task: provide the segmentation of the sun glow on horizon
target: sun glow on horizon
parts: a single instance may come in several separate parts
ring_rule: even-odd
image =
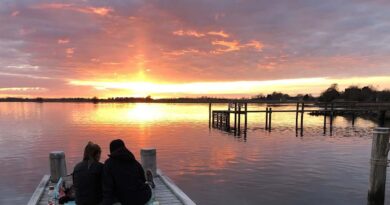
[[[68,84],[76,86],[88,86],[99,90],[106,91],[108,96],[119,91],[126,93],[133,96],[144,97],[149,95],[156,96],[176,96],[193,95],[197,96],[204,95],[253,95],[262,93],[265,94],[275,91],[292,94],[305,94],[307,93],[317,95],[324,90],[330,85],[334,83],[338,83],[341,89],[353,85],[363,86],[370,85],[376,86],[378,83],[385,88],[390,88],[390,77],[386,76],[378,76],[376,77],[368,77],[364,78],[360,77],[339,79],[323,77],[313,78],[286,79],[280,80],[254,81],[241,81],[219,82],[201,82],[179,83],[163,83],[144,81],[122,81],[118,82],[114,81],[108,81],[70,80]]]

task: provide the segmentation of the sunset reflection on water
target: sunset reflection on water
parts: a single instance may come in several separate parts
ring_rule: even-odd
[[[102,103],[97,104],[83,103],[0,103],[0,162],[2,166],[0,173],[0,204],[11,204],[26,203],[43,174],[48,173],[48,152],[55,150],[65,150],[69,173],[75,164],[81,160],[83,148],[89,140],[101,145],[103,162],[107,157],[110,140],[122,138],[139,160],[139,150],[144,147],[156,147],[158,155],[158,166],[170,177],[193,199],[200,204],[305,204],[321,200],[326,204],[363,204],[367,189],[369,152],[371,143],[371,129],[376,126],[373,122],[358,118],[353,128],[348,118],[336,117],[333,136],[323,135],[323,118],[305,115],[305,127],[304,136],[295,136],[295,113],[273,113],[272,133],[264,130],[265,113],[249,113],[247,138],[237,137],[225,132],[208,128],[208,104],[146,104],[120,103],[116,104]],[[250,104],[249,109],[265,110],[265,104]],[[213,104],[213,109],[226,109],[226,104]],[[285,107],[275,107],[272,109],[295,109],[293,105]]]

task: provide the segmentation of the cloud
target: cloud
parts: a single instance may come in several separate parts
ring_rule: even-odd
[[[206,33],[209,35],[220,36],[218,37],[228,38],[229,36],[229,34],[228,34],[221,30],[222,31],[215,32],[217,31],[211,31]]]
[[[18,16],[20,13],[19,11],[13,11],[11,14],[12,17]]]
[[[209,36],[215,36],[224,38],[228,38],[229,36],[230,35],[221,30],[219,31],[211,31],[204,33],[194,30],[185,30],[179,29],[181,30],[172,31],[173,35],[182,36],[190,36],[198,38]]]
[[[205,34],[197,32],[198,31],[190,30],[185,30],[187,31],[181,30],[176,30],[178,31],[174,31],[173,34],[179,36],[192,36],[197,38],[204,37],[205,35]]]
[[[222,52],[224,52],[237,51],[241,49],[240,43],[239,42],[235,40],[236,41],[229,41],[217,40],[212,42],[212,45],[215,45],[225,47],[223,48],[217,49],[217,51]]]
[[[65,51],[67,57],[69,58],[73,57],[74,52],[75,48],[67,48]]]
[[[216,53],[225,52],[238,51],[244,48],[253,48],[258,51],[262,51],[263,46],[264,47],[263,43],[259,42],[260,41],[253,40],[249,42],[244,44],[240,44],[240,42],[236,40],[230,41],[218,40],[214,40],[216,41],[212,41],[212,45],[222,46],[224,48],[219,48],[215,51]]]
[[[66,38],[61,38],[63,39],[58,39],[57,42],[59,44],[66,44],[70,42],[70,40]]]
[[[36,87],[51,88],[47,92],[53,94],[52,87],[61,80],[61,86],[54,88],[68,94],[82,92],[71,85],[65,84],[66,79],[106,79],[181,83],[186,82],[229,81],[255,81],[299,78],[369,76],[375,75],[390,76],[390,40],[389,3],[382,1],[345,0],[342,4],[333,0],[320,2],[283,0],[277,1],[258,0],[236,1],[176,1],[172,4],[161,1],[118,0],[112,1],[81,1],[71,0],[60,3],[49,3],[55,1],[37,0],[20,0],[16,1],[0,1],[0,75],[2,87]],[[82,93],[97,93],[92,89]],[[26,86],[23,82],[30,82]]]
[[[102,16],[106,16],[107,15],[111,12],[113,12],[114,11],[110,8],[100,7],[82,6],[78,6],[73,4],[55,3],[49,3],[45,4],[41,4],[36,6],[33,6],[34,9],[40,9],[45,10],[50,9],[67,10],[79,12],[89,14],[94,14]]]

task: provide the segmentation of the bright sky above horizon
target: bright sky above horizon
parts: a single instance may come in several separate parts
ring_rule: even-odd
[[[35,97],[88,97],[137,96],[168,97],[221,96],[234,97],[251,96],[261,93],[265,94],[276,91],[292,94],[303,94],[310,93],[317,95],[333,83],[338,83],[341,89],[351,85],[371,85],[378,89],[390,89],[390,0],[329,0],[325,1],[311,0],[282,0],[278,1],[258,0],[73,0],[66,1],[38,0],[0,0],[0,97],[12,96]]]

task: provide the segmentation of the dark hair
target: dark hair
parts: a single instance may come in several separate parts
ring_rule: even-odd
[[[101,153],[101,149],[99,145],[95,144],[94,143],[90,141],[86,146],[84,150],[84,155],[83,160],[90,160],[97,161],[99,160],[98,157]]]
[[[112,153],[121,148],[124,148],[125,146],[124,142],[122,141],[124,140],[118,139],[111,141],[110,146],[110,153]]]

